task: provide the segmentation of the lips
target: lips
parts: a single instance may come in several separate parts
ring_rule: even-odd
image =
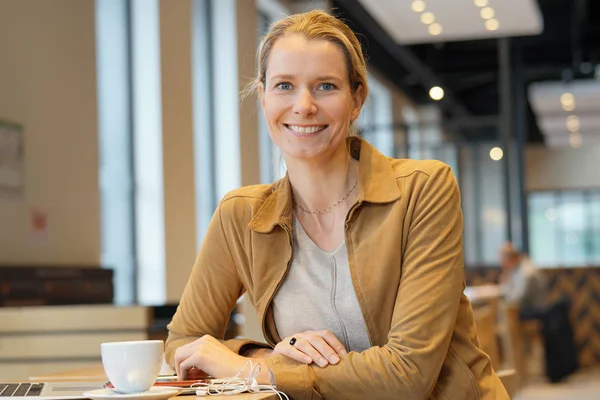
[[[328,127],[328,125],[319,125],[303,126],[288,124],[284,124],[284,126],[295,133],[299,135],[313,135],[322,131]]]

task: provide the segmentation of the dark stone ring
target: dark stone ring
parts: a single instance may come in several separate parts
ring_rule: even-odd
[[[297,339],[294,337],[292,337],[289,342],[290,345],[293,346],[294,346],[295,342],[296,344]]]

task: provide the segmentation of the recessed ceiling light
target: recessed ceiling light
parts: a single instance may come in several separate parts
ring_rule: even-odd
[[[494,18],[493,18],[485,21],[485,26],[487,30],[494,31],[498,30],[500,24],[498,20]]]
[[[566,92],[561,95],[560,100],[563,105],[566,104],[573,103],[574,101],[574,97],[572,93]]]
[[[430,89],[429,94],[432,99],[437,101],[441,100],[444,96],[444,91],[441,87],[437,86],[435,86]]]
[[[570,146],[574,148],[578,148],[581,147],[583,141],[581,136],[579,133],[575,132],[570,134],[569,141]]]
[[[486,7],[488,4],[488,0],[474,0],[474,4],[478,7]]]
[[[427,25],[431,24],[435,22],[435,16],[433,13],[429,12],[426,12],[421,15],[421,21],[422,23]]]
[[[567,110],[567,108],[573,107],[574,109],[575,103],[574,95],[568,92],[566,92],[561,95],[560,100],[561,103],[563,107],[566,111],[570,111],[572,110]]]
[[[497,161],[501,160],[503,157],[503,150],[499,147],[495,147],[490,150],[489,155],[492,160]]]
[[[567,118],[566,122],[567,128],[570,132],[575,132],[579,131],[580,127],[580,121],[578,116],[576,115],[569,115]]]
[[[495,11],[493,8],[489,7],[486,7],[481,9],[480,14],[481,18],[488,20],[489,19],[493,18],[495,15]]]
[[[438,23],[434,23],[430,25],[429,26],[429,33],[432,35],[436,36],[441,34],[443,30],[442,25]]]
[[[426,6],[425,1],[421,0],[414,0],[411,7],[414,12],[419,12],[417,13],[423,12],[426,8]]]

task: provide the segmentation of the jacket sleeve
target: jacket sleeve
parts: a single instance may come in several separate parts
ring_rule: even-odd
[[[412,214],[409,219],[409,232],[403,257],[402,274],[397,294],[387,343],[383,346],[374,346],[361,353],[351,352],[342,358],[340,363],[323,368],[314,365],[303,365],[283,356],[276,355],[267,359],[267,364],[274,373],[278,388],[297,400],[325,398],[330,400],[351,398],[421,400],[430,397],[445,359],[453,332],[463,289],[462,218],[459,190],[455,179],[448,165],[443,164],[436,168],[423,185],[415,204]]]
[[[207,334],[219,339],[223,340],[229,317],[244,289],[236,269],[234,260],[229,247],[223,228],[223,219],[227,209],[222,202],[214,213],[176,312],[171,322],[167,327],[169,332],[165,347],[165,359],[170,366],[174,367],[174,355],[177,348],[193,341]],[[222,341],[228,348],[237,353],[247,346],[260,347],[271,347],[266,344],[258,343],[250,340],[236,339]]]

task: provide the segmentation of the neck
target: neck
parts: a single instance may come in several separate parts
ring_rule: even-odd
[[[304,209],[312,211],[323,210],[331,206],[347,195],[348,191],[352,189],[358,179],[358,161],[352,159],[346,148],[342,148],[327,159],[315,160],[293,159],[286,159],[289,177],[295,199]]]

